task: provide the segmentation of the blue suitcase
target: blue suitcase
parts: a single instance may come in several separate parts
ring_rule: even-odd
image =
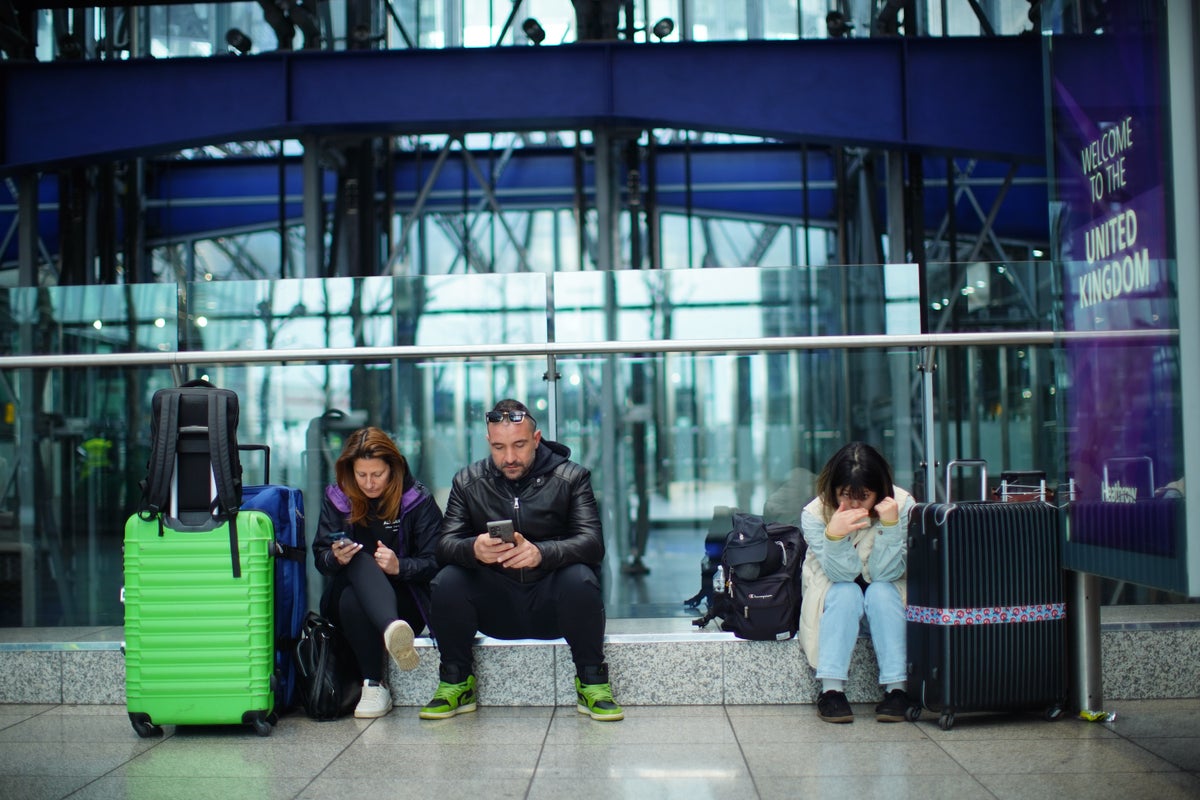
[[[302,494],[300,490],[284,486],[268,484],[244,487],[243,509],[264,511],[272,520],[275,532],[272,548],[274,552],[275,590],[275,658],[278,683],[276,691],[276,709],[282,712],[291,708],[295,699],[296,670],[293,653],[307,609],[305,558],[305,537]]]
[[[275,670],[277,681],[275,697],[276,709],[281,712],[291,709],[295,701],[296,670],[294,647],[300,636],[307,609],[306,566],[306,538],[303,495],[300,489],[270,483],[270,452],[266,445],[240,445],[239,450],[262,451],[264,455],[264,484],[243,487],[242,510],[260,510],[270,517],[274,526],[275,536],[272,547],[275,558],[274,572]]]

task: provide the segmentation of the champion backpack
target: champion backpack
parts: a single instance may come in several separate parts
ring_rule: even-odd
[[[721,618],[721,629],[743,639],[756,640],[785,640],[793,637],[798,629],[800,601],[800,568],[806,549],[802,533],[797,526],[776,522],[766,522],[761,516],[735,511],[714,583],[709,611],[692,622],[701,629],[714,619]]]
[[[311,610],[306,616],[294,652],[296,668],[297,691],[306,713],[310,718],[321,721],[333,720],[351,713],[362,696],[357,663],[351,647],[338,626]]]

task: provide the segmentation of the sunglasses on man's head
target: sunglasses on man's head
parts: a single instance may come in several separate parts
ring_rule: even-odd
[[[528,417],[532,418],[527,412],[515,410],[513,411],[490,411],[486,413],[486,418],[489,423],[497,423],[501,422],[506,418],[513,423],[520,423]]]

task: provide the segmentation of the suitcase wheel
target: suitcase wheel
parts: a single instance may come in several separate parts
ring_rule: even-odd
[[[163,734],[163,729],[159,726],[152,723],[148,714],[140,712],[136,713],[129,713],[130,721],[136,733],[142,738],[148,738],[161,737]]]
[[[906,719],[911,722],[916,722],[922,717],[922,708],[918,705],[912,705],[906,710],[905,715]]]
[[[273,715],[261,711],[259,712],[248,712],[243,715],[243,723],[251,725],[258,735],[263,737],[270,736],[273,730],[273,727],[271,719]]]
[[[939,717],[938,724],[940,729],[944,731],[949,731],[954,724],[955,716],[953,712],[945,712]]]

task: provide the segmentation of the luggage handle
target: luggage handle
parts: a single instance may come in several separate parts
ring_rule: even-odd
[[[238,444],[238,451],[262,451],[264,454],[264,473],[263,484],[270,484],[270,449],[269,445],[261,444]]]
[[[978,468],[980,472],[980,500],[987,501],[987,461],[982,459],[955,459],[947,463],[946,470],[946,503],[951,502],[951,478],[952,470],[956,468]]]

